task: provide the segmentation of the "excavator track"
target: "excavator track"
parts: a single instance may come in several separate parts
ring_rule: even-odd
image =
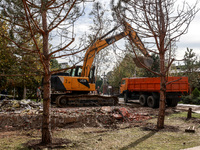
[[[117,105],[119,100],[118,101],[118,97],[114,96],[107,96],[91,95],[69,95],[71,96],[67,95],[61,95],[56,98],[56,104],[58,107],[75,106],[110,106]]]

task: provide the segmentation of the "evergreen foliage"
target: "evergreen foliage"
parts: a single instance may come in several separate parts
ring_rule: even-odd
[[[193,89],[194,87],[198,87],[200,86],[199,84],[199,80],[198,82],[199,75],[198,70],[200,65],[199,64],[200,62],[198,61],[196,53],[193,52],[193,49],[189,49],[188,47],[186,53],[185,51],[184,60],[184,66],[182,68],[183,75],[188,77],[189,82],[190,84],[190,88]]]
[[[196,87],[192,92],[193,99],[194,98],[200,97],[199,96],[199,91]]]
[[[185,104],[193,104],[200,105],[200,92],[196,87],[192,92],[192,94],[191,95],[183,96],[182,98],[182,102]]]

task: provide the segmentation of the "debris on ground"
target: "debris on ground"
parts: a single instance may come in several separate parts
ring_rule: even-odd
[[[129,108],[118,106],[105,106],[101,107],[77,107],[61,108],[57,108],[51,107],[51,124],[52,128],[61,127],[77,126],[79,127],[84,126],[93,127],[97,127],[116,128],[117,124],[127,122],[139,121],[151,119],[150,115],[139,112],[138,109]],[[25,129],[40,129],[42,124],[42,113],[43,111],[42,104],[29,100],[20,100],[22,101],[14,100],[5,100],[0,103],[0,130],[5,129],[9,130],[22,128]]]
[[[125,107],[121,107],[123,108],[115,109],[115,113],[113,115],[114,118],[119,120],[128,121],[134,121],[132,120],[139,121],[151,119],[151,116],[149,114],[145,113],[132,112],[126,108]],[[119,113],[116,113],[117,112]]]
[[[185,128],[185,132],[194,133],[195,133],[195,126],[189,126],[186,130]]]
[[[11,112],[18,111],[23,111],[28,110],[35,109],[39,110],[42,109],[42,106],[40,102],[38,103],[37,103],[34,101],[28,100],[30,99],[26,100],[8,100],[4,99],[4,100],[0,102],[0,112],[8,112],[13,111]]]

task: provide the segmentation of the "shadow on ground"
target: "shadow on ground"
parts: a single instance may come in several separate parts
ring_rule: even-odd
[[[120,150],[127,150],[127,149],[136,147],[137,145],[146,140],[155,134],[157,131],[151,131],[151,132],[141,138],[130,144],[126,146],[121,148]]]
[[[74,143],[73,144],[70,140],[66,139],[58,138],[54,138],[53,140],[52,138],[52,143],[47,145],[45,145],[41,143],[41,139],[31,140],[24,144],[22,145],[25,147],[17,149],[18,150],[23,150],[27,149],[36,150],[41,150],[46,148],[51,149],[61,149],[61,148],[63,149],[67,147],[73,147],[75,146]]]

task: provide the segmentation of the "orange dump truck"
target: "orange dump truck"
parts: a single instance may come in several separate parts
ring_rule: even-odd
[[[151,78],[147,77],[134,77],[132,78],[123,78],[121,83],[120,92],[124,96],[124,100],[126,103],[130,99],[139,99],[141,105],[144,106],[148,106],[154,108],[158,107],[159,105],[160,91],[160,77]],[[175,107],[180,100],[181,99],[181,95],[188,93],[189,85],[188,81],[188,77],[168,77],[168,83],[166,87],[166,104],[170,107]]]

